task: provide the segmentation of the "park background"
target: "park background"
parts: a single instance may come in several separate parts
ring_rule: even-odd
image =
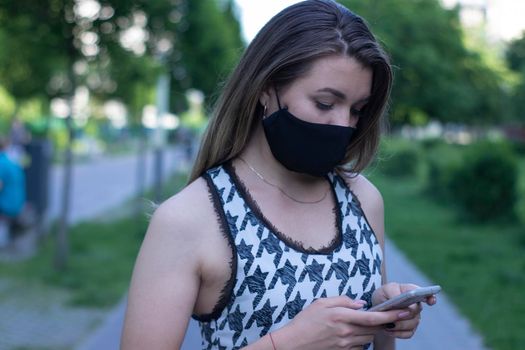
[[[47,215],[46,195],[27,194],[36,204],[42,227],[22,235],[36,235],[31,248],[12,246],[0,263],[0,304],[18,290],[33,289],[59,294],[68,306],[106,312],[125,295],[132,267],[151,211],[146,200],[158,202],[177,191],[182,185],[217,92],[252,34],[243,33],[242,15],[248,2],[225,0],[70,0],[16,1],[0,0],[0,134],[7,134],[14,118],[20,119],[31,134],[24,166],[28,169],[40,163],[43,173],[27,176],[32,186],[46,193],[50,167],[64,168],[61,209],[54,218]],[[361,1],[339,1],[367,19],[369,25],[390,54],[396,70],[385,141],[376,160],[366,173],[384,194],[387,234],[432,281],[439,282],[450,298],[481,334],[487,346],[493,349],[517,349],[524,341],[525,303],[522,297],[525,279],[525,32],[499,34],[490,18],[495,1],[379,0]],[[125,156],[137,157],[136,192],[119,209],[100,218],[81,222],[69,218],[75,167],[106,157]],[[161,175],[171,149],[179,152],[177,169],[169,178]],[[154,184],[149,187],[144,173],[151,155]],[[520,13],[522,1],[506,1],[510,13]],[[75,347],[73,339],[62,348]],[[94,317],[92,328],[101,320]]]

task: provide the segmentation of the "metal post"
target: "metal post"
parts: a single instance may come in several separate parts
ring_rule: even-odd
[[[170,78],[168,73],[164,73],[157,79],[157,94],[156,98],[157,112],[157,125],[154,134],[154,198],[155,202],[159,203],[162,199],[163,175],[163,151],[166,141],[165,131],[163,127],[163,116],[168,112],[169,106]]]

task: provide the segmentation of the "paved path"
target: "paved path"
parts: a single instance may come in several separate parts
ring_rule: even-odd
[[[137,186],[136,174],[137,170],[137,154],[130,154],[121,156],[101,157],[95,160],[74,165],[72,179],[72,206],[69,220],[73,223],[94,218],[105,213],[108,209],[112,209],[121,205],[123,201],[128,199],[136,192]],[[57,218],[61,209],[62,184],[64,172],[62,166],[56,166],[52,168],[51,181],[50,204],[48,210],[48,218]],[[171,173],[180,165],[182,154],[173,148],[169,148],[164,153],[164,175]],[[146,159],[146,185],[150,187],[153,182],[153,159],[153,152],[148,152]]]
[[[446,291],[442,291],[438,296],[438,303],[432,307],[425,306],[422,315],[422,321],[414,337],[410,340],[397,340],[397,350],[485,350],[480,336],[473,331],[468,321],[461,315],[460,315],[455,307],[448,299],[446,295]],[[406,258],[402,252],[397,249],[393,243],[389,241],[386,248],[387,270],[388,279],[391,281],[408,282],[424,286],[440,283],[433,283],[429,280]]]

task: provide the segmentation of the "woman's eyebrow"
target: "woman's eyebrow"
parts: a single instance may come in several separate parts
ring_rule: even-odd
[[[342,92],[336,89],[328,87],[326,87],[324,88],[318,89],[317,92],[326,92],[330,93],[339,98],[343,100],[347,100],[347,96]],[[367,96],[355,102],[354,104],[362,103],[364,102],[365,103],[369,101],[370,97],[371,96]]]
[[[346,99],[346,95],[342,92],[338,90],[329,87],[325,87],[325,88],[318,89],[317,92],[328,92],[343,100]]]
[[[361,99],[355,102],[354,105],[358,104],[362,104],[360,103],[364,104],[368,103],[370,99],[370,96],[368,96],[366,97]]]

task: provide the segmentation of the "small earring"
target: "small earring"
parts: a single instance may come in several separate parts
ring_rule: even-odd
[[[263,119],[266,118],[267,107],[266,103],[263,107]]]

